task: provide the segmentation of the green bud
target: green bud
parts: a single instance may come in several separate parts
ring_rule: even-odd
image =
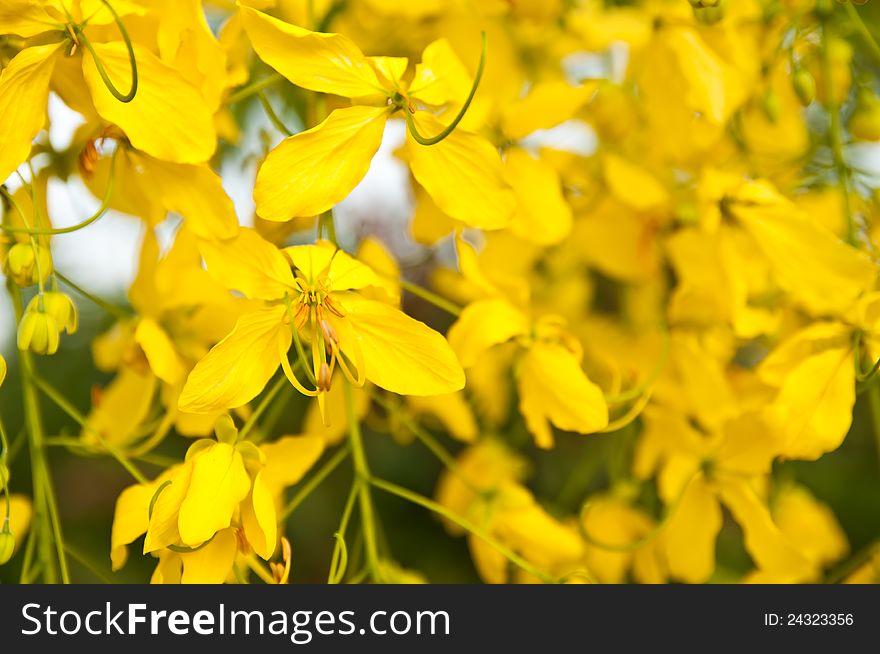
[[[762,98],[762,108],[766,116],[771,123],[775,123],[778,121],[781,109],[779,96],[772,89],[768,89]]]
[[[23,316],[18,328],[18,346],[20,350],[28,350],[36,354],[45,355],[54,354],[58,349],[60,337],[60,330],[54,317],[44,312],[29,310]]]
[[[29,243],[17,243],[9,249],[3,268],[6,275],[12,279],[14,283],[20,287],[26,287],[41,282],[45,282],[52,270],[52,262],[51,255],[48,249],[39,245],[33,245]]]
[[[814,101],[816,94],[816,85],[814,77],[806,69],[800,68],[795,71],[792,80],[793,87],[802,105],[806,107]]]
[[[0,565],[7,563],[11,558],[14,552],[15,544],[14,537],[9,527],[8,518],[6,518],[2,529],[0,529]]]
[[[39,309],[41,298],[43,311],[55,319],[59,329],[64,330],[69,334],[75,333],[78,327],[78,313],[75,305],[72,299],[64,293],[56,291],[48,291],[40,295],[34,297],[30,302],[26,311],[35,311]]]

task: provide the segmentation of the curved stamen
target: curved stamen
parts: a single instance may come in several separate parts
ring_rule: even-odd
[[[285,375],[296,390],[309,397],[315,397],[319,394],[318,390],[307,389],[297,378],[293,371],[289,361],[287,352],[284,347],[283,340],[279,338],[278,347],[278,352],[282,368]]]
[[[453,132],[464,117],[474,97],[482,77],[485,65],[487,50],[487,36],[485,31],[481,33],[482,42],[481,55],[474,81],[468,96],[463,106],[458,114],[455,118],[444,130],[434,137],[425,137],[419,133],[412,116],[412,111],[408,108],[404,110],[408,129],[415,141],[420,144],[426,146],[434,145],[442,141],[446,138]]]

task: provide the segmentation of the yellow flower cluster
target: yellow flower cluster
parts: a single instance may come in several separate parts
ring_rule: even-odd
[[[851,430],[856,403],[880,444],[880,309],[877,175],[870,170],[880,127],[876,72],[880,51],[862,17],[870,8],[822,0],[469,0],[4,0],[0,9],[0,260],[16,316],[15,365],[21,400],[12,416],[29,446],[22,455],[2,422],[0,563],[17,562],[21,580],[70,581],[69,549],[46,449],[62,445],[71,455],[112,457],[136,480],[119,494],[108,536],[112,574],[126,566],[132,544],[155,559],[155,583],[282,583],[297,579],[297,544],[286,537],[295,509],[346,461],[352,472],[337,531],[315,536],[334,544],[325,575],[329,582],[437,582],[412,569],[384,532],[377,495],[391,495],[437,515],[452,537],[466,535],[474,571],[484,582],[645,583],[876,581],[879,551],[871,545],[848,561],[852,542],[827,503],[786,462],[819,460],[840,447]],[[52,244],[121,213],[140,219],[144,239],[125,307],[96,297],[57,270]],[[75,347],[80,315],[74,297],[108,312],[113,325],[87,337],[100,379],[87,405],[69,399],[84,393],[54,386],[45,373]],[[363,219],[342,221],[337,207],[364,181],[391,193],[395,180],[365,181],[383,144],[391,144],[411,210],[405,224],[369,205]],[[49,191],[60,184],[82,187],[101,201],[96,213],[71,226],[59,226]],[[411,448],[427,448],[442,467],[431,497],[386,479],[415,460]],[[62,148],[48,138],[50,95],[82,119]],[[30,458],[33,500],[12,492],[15,456]],[[68,425],[55,434],[42,414],[53,403]],[[254,202],[243,211],[227,193],[234,179]]]

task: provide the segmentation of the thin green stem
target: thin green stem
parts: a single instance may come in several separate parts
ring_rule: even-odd
[[[361,486],[363,482],[358,479],[354,479],[348,496],[346,501],[338,529],[334,534],[336,541],[331,559],[330,569],[328,575],[328,584],[339,584],[344,574],[347,561],[347,552],[343,549],[346,548],[344,539],[353,509],[355,500],[359,495]]]
[[[374,510],[368,482],[370,478],[370,473],[363,444],[359,420],[355,408],[352,388],[350,383],[344,383],[346,410],[353,461],[356,480],[361,482],[358,493],[359,505],[367,564],[375,581],[379,573],[379,561]]]
[[[34,236],[46,236],[67,234],[76,232],[92,224],[101,218],[109,208],[109,204],[112,197],[115,184],[115,165],[118,148],[111,157],[111,165],[106,189],[100,205],[96,212],[88,218],[72,226],[60,228],[44,228],[16,227],[5,225],[0,225],[1,230],[11,233],[22,233]],[[4,189],[0,188],[0,192],[10,201],[24,220],[24,214],[9,192]]]
[[[439,308],[454,316],[460,316],[463,310],[461,307],[431,291],[421,286],[403,279],[398,280],[403,289],[425,300]]]
[[[281,513],[280,520],[282,522],[289,518],[293,513],[311,494],[347,457],[349,453],[349,446],[342,447],[318,469],[290,500]]]
[[[318,221],[318,238],[325,236],[329,241],[335,245],[337,244],[337,240],[333,210],[330,209],[320,215]]]
[[[867,47],[875,58],[880,62],[880,47],[855,7],[852,2],[845,2],[844,5],[851,21]]]
[[[129,103],[135,98],[138,87],[138,73],[137,64],[133,47],[129,34],[122,20],[107,0],[99,0],[106,6],[113,16],[114,21],[119,29],[128,52],[131,71],[131,87],[127,93],[123,93],[117,89],[108,75],[101,60],[98,56],[89,40],[82,29],[78,26],[74,28],[76,35],[88,51],[92,57],[99,75],[110,93],[119,101],[123,103]]]
[[[237,103],[258,93],[284,79],[279,73],[274,73],[262,79],[251,83],[232,94],[227,98],[226,103],[229,105]]]
[[[456,514],[437,502],[393,483],[372,477],[370,484],[375,487],[429,510],[457,525],[485,542],[515,565],[546,583],[557,583],[557,579],[543,572],[495,538],[485,530],[463,517]]]
[[[90,293],[57,270],[53,274],[73,291],[87,299],[110,315],[120,320],[128,320],[134,316],[123,308],[108,302]]]
[[[51,400],[81,427],[94,435],[105,449],[141,484],[147,484],[148,480],[118,448],[110,443],[96,430],[90,426],[87,419],[55,388],[40,376],[34,375],[33,380],[36,386]]]
[[[479,86],[484,71],[487,53],[487,37],[486,32],[481,32],[481,38],[482,42],[480,59],[474,80],[468,96],[464,104],[459,112],[453,120],[447,127],[434,137],[425,137],[419,133],[409,107],[403,108],[409,132],[416,142],[424,146],[429,146],[434,145],[442,141],[446,138],[453,132],[464,117],[468,110]]]
[[[829,42],[829,28],[828,19],[824,18],[822,22],[821,57],[821,65],[826,108],[829,118],[829,137],[833,160],[836,168],[846,219],[846,241],[852,245],[856,244],[856,232],[850,193],[850,173],[845,157],[843,142],[843,131],[838,103],[834,99],[835,90],[833,82],[833,65]]]
[[[256,424],[259,419],[280,391],[286,386],[288,382],[285,376],[281,375],[263,397],[257,407],[256,407],[240,430],[238,436],[238,440],[244,440]]]
[[[257,91],[256,94],[259,101],[267,117],[276,129],[288,137],[292,136],[293,132],[288,128],[286,126],[272,107],[266,94],[262,91]]]
[[[35,504],[41,528],[40,549],[40,558],[43,568],[44,580],[48,583],[56,583],[57,579],[51,553],[53,539],[62,582],[66,584],[70,583],[61,525],[54,491],[45,453],[43,424],[35,381],[36,375],[33,361],[30,351],[19,349],[22,396],[25,421],[29,439]],[[20,322],[23,314],[23,304],[21,296],[8,280],[8,289],[12,297],[17,322]]]
[[[100,567],[90,560],[78,550],[72,547],[68,544],[65,544],[65,550],[69,556],[94,576],[101,582],[105,584],[112,584],[116,583],[110,576],[100,570]]]

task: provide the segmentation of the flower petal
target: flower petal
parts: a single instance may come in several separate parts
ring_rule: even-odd
[[[284,351],[289,349],[292,339],[289,327],[283,323],[285,306],[276,306],[271,308],[244,315],[237,322],[232,332],[216,345],[191,371],[178,401],[179,410],[192,413],[204,413],[243,406],[261,392],[280,364],[278,356],[279,338]]]
[[[458,319],[449,330],[448,339],[450,345],[464,368],[469,368],[476,364],[481,354],[493,346],[507,341],[517,336],[528,334],[529,328],[528,319],[524,313],[502,298],[491,298],[474,302],[465,307]]]
[[[83,56],[83,73],[96,109],[102,118],[117,125],[123,130],[133,146],[161,160],[178,163],[200,163],[208,160],[215,151],[216,139],[212,113],[198,91],[188,83],[172,68],[147,49],[135,44],[134,48],[137,64],[139,83],[135,98],[129,104],[118,101],[107,88],[98,73],[92,56],[87,51]],[[128,89],[131,75],[128,51],[122,42],[92,44],[111,80],[124,91]]]
[[[251,484],[240,453],[231,445],[226,443],[216,443],[208,448],[201,451],[193,458],[192,475],[188,489],[179,509],[178,525],[181,541],[188,546],[198,546],[213,537],[216,532],[229,526],[238,504],[247,497]]]
[[[6,180],[15,169],[26,160],[30,152],[32,140],[45,124],[49,90],[49,82],[61,47],[58,43],[27,48],[19,52],[3,70],[0,76],[0,183]]]
[[[383,93],[384,89],[367,59],[353,41],[344,35],[313,32],[277,19],[249,7],[240,6],[243,25],[258,56],[296,85],[313,91],[351,97],[360,97]]]
[[[363,357],[366,379],[387,390],[404,395],[437,395],[462,389],[465,383],[464,372],[444,337],[423,323],[384,303],[347,295],[342,303],[347,313],[345,320],[356,338]],[[340,344],[347,354],[353,345],[344,341]]]
[[[235,239],[222,242],[215,242],[204,240],[199,241],[198,248],[205,261],[209,273],[221,284],[229,289],[238,291],[252,299],[275,300],[281,298],[294,287],[294,278],[288,262],[276,246],[263,238],[254,229],[242,228]]]
[[[368,171],[372,159],[381,143],[388,111],[385,107],[354,106],[335,110],[322,122],[315,127],[285,139],[267,156],[258,173],[254,190],[257,213],[266,220],[286,221],[298,216],[319,215],[347,197]]]
[[[273,498],[270,490],[263,479],[263,473],[259,472],[254,478],[251,493],[241,505],[241,519],[246,538],[257,554],[265,560],[269,559],[275,551],[277,536],[276,514]]]
[[[516,204],[515,197],[503,178],[501,161],[497,152],[489,142],[478,135],[466,132],[458,128],[442,141],[432,146],[420,145],[407,135],[407,156],[413,175],[431,196],[438,207],[447,215],[472,227],[486,229],[499,229],[508,226]],[[440,133],[445,127],[437,118],[425,112],[417,112],[414,119],[420,132],[427,137]]]

